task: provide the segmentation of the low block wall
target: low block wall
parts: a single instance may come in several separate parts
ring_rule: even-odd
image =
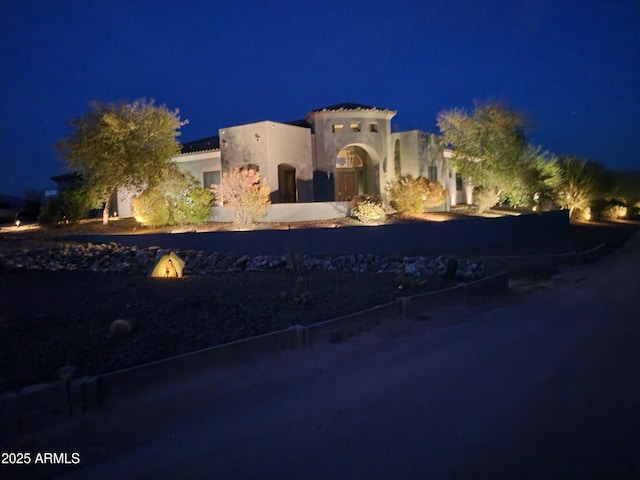
[[[266,355],[279,353],[297,347],[297,332],[295,326],[287,329],[236,341],[159,361],[99,376],[97,380],[97,393],[99,403],[107,402],[114,397],[125,395],[134,394],[153,387],[177,380],[186,375],[202,370],[213,370],[244,362],[252,362]]]
[[[491,274],[497,272],[519,273],[522,272],[538,272],[551,271],[560,267],[566,267],[578,265],[595,261],[605,252],[607,245],[603,243],[592,249],[582,252],[555,254],[521,255],[519,256],[484,256],[480,258],[485,267],[486,271]]]
[[[282,223],[297,222],[320,220],[329,220],[339,218],[343,218],[349,216],[351,208],[350,202],[310,202],[308,203],[302,203],[272,204],[269,208],[265,217],[259,221],[263,223],[276,222]],[[232,222],[234,218],[234,209],[230,207],[215,206],[211,208],[210,220],[214,222]]]
[[[90,378],[80,378],[71,382],[68,396],[65,384],[61,382],[39,385],[0,395],[0,404],[3,414],[0,420],[0,445],[5,444],[19,434],[33,432],[69,417],[71,413],[78,415],[124,397],[175,381],[185,376],[205,370],[211,371],[244,362],[254,362],[267,355],[278,354],[286,350],[309,347],[321,342],[342,340],[384,320],[404,315],[412,318],[417,311],[460,301],[474,304],[471,298],[501,295],[507,286],[507,275],[498,275],[486,279],[435,292],[399,299],[393,302],[335,319],[307,326],[298,325],[279,331],[253,337],[143,365]]]
[[[332,228],[316,228],[285,230],[268,230],[209,232],[196,233],[127,235],[69,235],[67,239],[82,242],[103,243],[114,242],[124,245],[135,245],[142,248],[154,245],[164,248],[233,252],[240,255],[284,255],[289,248],[301,246],[308,255],[339,255],[365,253],[380,255],[396,254],[409,255],[422,255],[437,251],[455,251],[460,249],[504,246],[563,233],[569,229],[570,225],[566,210],[535,214],[491,219],[479,218],[460,219],[443,222],[422,222],[385,225]]]
[[[305,331],[305,345],[310,346],[324,342],[333,342],[342,340],[344,338],[357,334],[365,328],[380,323],[383,319],[401,315],[402,310],[400,301],[396,301],[339,318],[303,327]]]

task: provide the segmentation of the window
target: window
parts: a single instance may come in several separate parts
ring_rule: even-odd
[[[374,123],[373,123],[369,125],[369,131],[372,132],[377,133],[378,131],[378,125]]]
[[[463,188],[462,176],[458,173],[456,173],[456,190],[461,191]]]
[[[431,181],[437,181],[437,167],[433,166],[429,166],[428,169],[428,179]]]
[[[339,133],[343,131],[344,127],[344,125],[342,124],[333,124],[333,133]]]
[[[219,186],[221,182],[221,176],[220,171],[210,171],[206,172],[203,172],[203,188],[212,190],[214,186]]]
[[[355,122],[351,122],[350,124],[350,128],[351,132],[359,132],[361,131],[361,127],[360,123]]]

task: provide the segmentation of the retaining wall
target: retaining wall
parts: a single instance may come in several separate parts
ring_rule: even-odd
[[[228,231],[218,232],[130,235],[69,235],[67,239],[82,242],[103,243],[114,242],[124,245],[135,245],[142,248],[152,246],[174,249],[188,249],[223,252],[233,252],[240,255],[284,255],[288,249],[302,247],[305,253],[311,255],[339,255],[363,253],[382,255],[395,254],[410,255],[423,255],[435,251],[453,251],[468,248],[499,247],[561,234],[570,228],[567,210],[490,219],[482,218],[471,218],[452,220],[444,222],[427,222],[405,223],[375,226],[361,226],[334,228],[315,228],[284,230],[259,230],[232,232]]]

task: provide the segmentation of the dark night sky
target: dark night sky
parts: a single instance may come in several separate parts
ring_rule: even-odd
[[[189,122],[180,138],[184,142],[216,134],[219,127],[266,120],[285,121],[303,118],[309,110],[342,102],[355,102],[398,110],[392,123],[400,129],[419,128],[437,133],[436,116],[441,109],[457,107],[472,108],[475,101],[503,101],[531,120],[530,140],[555,154],[577,153],[616,168],[640,167],[640,3],[636,0],[579,0],[575,1],[525,0],[307,1],[124,1],[2,0],[0,19],[0,86],[4,97],[0,103],[0,158],[2,169],[0,193],[22,196],[26,188],[52,188],[51,176],[65,171],[54,145],[67,131],[65,122],[88,111],[91,100],[114,101],[145,97],[179,110]]]

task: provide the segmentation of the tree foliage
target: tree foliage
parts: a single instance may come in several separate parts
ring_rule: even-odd
[[[63,190],[58,196],[49,199],[42,208],[37,219],[39,224],[47,227],[76,223],[87,215],[87,211],[91,208],[86,191],[82,188]]]
[[[423,213],[426,208],[434,207],[443,204],[446,200],[447,191],[442,186],[439,182],[429,180],[424,177],[419,177],[415,178],[411,175],[402,175],[391,183],[388,188],[392,206],[400,212],[413,213]]]
[[[483,106],[477,106],[471,114],[461,109],[445,110],[439,113],[437,121],[443,137],[444,144],[453,149],[453,163],[458,173],[470,179],[477,186],[498,191],[504,188],[513,173],[514,162],[520,159],[526,146],[524,131],[526,126],[523,117],[500,104],[490,104]]]
[[[612,196],[626,207],[629,215],[632,216],[640,209],[640,170],[627,170],[625,171],[617,171],[612,173],[612,181],[613,185],[612,192]]]
[[[213,197],[210,191],[202,188],[196,178],[189,173],[182,172],[173,165],[167,165],[162,172],[162,179],[157,183],[146,189],[143,193],[132,199],[132,205],[135,218],[142,223],[151,226],[190,224],[200,223],[208,219],[210,215],[210,208],[213,202]]]
[[[601,164],[574,156],[567,156],[559,158],[559,166],[562,172],[562,180],[558,190],[558,200],[561,207],[569,210],[570,217],[574,217],[579,211],[588,209],[593,201],[604,196],[606,191],[610,186],[610,177],[606,170]]]
[[[516,163],[517,171],[513,172],[512,178],[508,181],[501,193],[501,199],[506,200],[511,206],[527,208],[540,205],[551,205],[556,203],[557,191],[562,181],[562,173],[557,160],[545,152],[541,152],[539,147],[528,146],[523,152],[521,158]]]
[[[438,125],[442,133],[444,144],[453,149],[453,163],[456,170],[471,181],[475,188],[474,195],[479,211],[486,211],[501,200],[505,200],[515,207],[530,207],[543,200],[551,201],[554,197],[561,180],[561,173],[556,160],[538,147],[533,147],[527,143],[525,134],[526,122],[521,115],[500,104],[489,104],[484,106],[477,106],[471,114],[461,109],[445,110],[438,115]]]
[[[235,214],[234,223],[241,225],[245,225],[250,226],[265,216],[270,204],[270,188],[265,178],[261,181],[259,171],[252,168],[233,168],[227,173],[223,173],[221,185],[215,187],[215,193],[217,197],[222,199],[224,205],[235,208]]]
[[[86,182],[87,191],[93,201],[104,203],[103,220],[107,223],[109,199],[119,186],[139,191],[149,185],[155,185],[160,178],[163,170],[172,157],[179,154],[180,148],[176,138],[179,134],[179,128],[188,122],[180,120],[178,110],[170,111],[164,106],[156,106],[153,101],[140,99],[130,103],[92,103],[92,109],[82,117],[73,120],[70,124],[72,131],[57,145],[65,159],[69,168],[78,171]]]

